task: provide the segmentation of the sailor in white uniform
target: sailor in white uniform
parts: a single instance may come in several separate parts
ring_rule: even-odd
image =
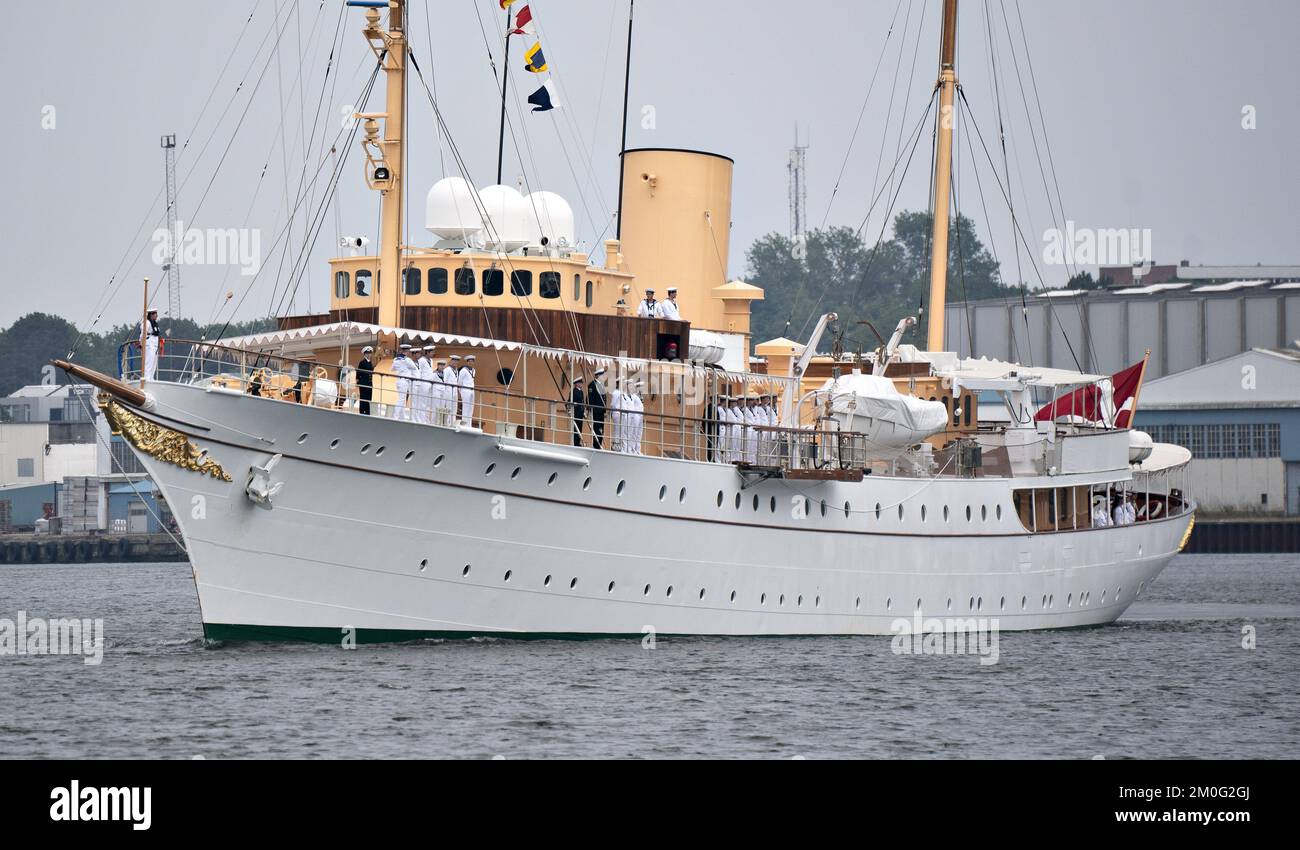
[[[472,426],[473,418],[475,394],[475,355],[468,355],[465,359],[465,364],[461,369],[457,379],[460,389],[461,423],[466,426]]]
[[[1105,502],[1103,498],[1099,498],[1094,503],[1092,514],[1092,525],[1096,528],[1108,527],[1112,524],[1110,516],[1105,506]]]
[[[641,318],[652,318],[656,316],[657,306],[657,302],[654,297],[654,290],[649,288],[645,290],[645,299],[638,303],[637,311],[636,315]]]
[[[1125,500],[1124,505],[1126,520],[1127,524],[1132,524],[1136,522],[1137,518],[1137,511],[1135,501],[1130,494]]]
[[[667,291],[667,299],[659,302],[656,307],[655,317],[663,319],[680,321],[682,317],[676,300],[677,292],[677,287],[669,287]]]
[[[727,461],[733,463],[743,460],[742,452],[743,420],[740,408],[740,400],[735,396],[728,397],[727,413],[729,422],[727,430]]]
[[[745,399],[744,406],[740,409],[743,425],[743,458],[747,463],[754,464],[757,459],[757,432],[754,427],[758,422],[756,410],[756,399],[751,396]]]
[[[392,366],[393,372],[396,377],[397,402],[394,412],[393,417],[399,420],[410,420],[410,414],[408,404],[411,388],[412,371],[415,367],[409,357],[409,353],[412,347],[410,344],[404,343],[399,346],[399,354],[394,360]]]
[[[431,358],[435,346],[428,345],[418,352],[415,364],[417,369],[416,379],[413,383],[412,402],[413,421],[428,425],[432,420],[431,406],[432,402],[432,382],[434,378],[434,373]]]
[[[613,390],[611,394],[609,406],[611,423],[611,447],[613,451],[620,452],[625,451],[624,442],[624,393],[622,389],[622,379],[617,379]]]
[[[457,417],[459,398],[459,372],[461,365],[461,359],[459,355],[451,355],[447,366],[443,373],[444,389],[446,393],[445,401],[447,414],[447,424],[451,424]]]
[[[642,381],[635,383],[629,400],[633,415],[631,421],[631,453],[642,454],[642,442],[645,428],[644,419],[644,402],[641,394],[647,385]]]
[[[157,318],[158,310],[149,310],[139,336],[144,336],[144,354],[142,366],[142,378],[146,381],[154,381],[157,370],[160,344],[160,333]]]
[[[445,383],[446,358],[439,358],[434,365],[432,372],[432,380],[430,392],[430,421],[434,424],[447,424],[445,413],[448,389]]]

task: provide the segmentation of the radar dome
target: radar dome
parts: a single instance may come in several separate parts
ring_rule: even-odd
[[[483,230],[483,222],[477,204],[473,187],[461,177],[453,176],[440,180],[431,187],[426,198],[426,229],[442,240],[466,241]]]
[[[575,234],[574,213],[569,203],[555,192],[539,191],[530,194],[524,199],[528,206],[530,244],[541,245],[543,236],[547,239],[547,248],[571,247],[576,243]]]
[[[486,187],[478,192],[486,214],[483,237],[486,249],[509,253],[527,245],[530,239],[529,217],[530,209],[522,195],[514,188],[499,184]]]

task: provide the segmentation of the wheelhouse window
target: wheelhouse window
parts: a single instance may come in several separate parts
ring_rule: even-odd
[[[573,301],[576,303],[581,300],[582,294],[581,275],[574,273]]]
[[[404,269],[404,291],[406,295],[418,295],[421,290],[421,272],[419,268],[411,266]]]
[[[525,270],[515,270],[511,272],[511,294],[517,297],[525,297],[532,295],[532,272]]]
[[[348,271],[337,271],[335,275],[335,296],[338,298],[344,298],[348,297],[350,288],[350,276]]]
[[[356,273],[355,280],[355,294],[359,296],[370,296],[372,291],[372,272],[369,270],[360,270]]]
[[[589,308],[593,306],[594,285],[592,280],[586,281],[585,300],[585,305]]]
[[[448,290],[448,272],[446,268],[432,268],[428,270],[427,280],[428,292],[431,294],[446,294]]]
[[[462,267],[456,270],[454,283],[455,293],[459,295],[474,295],[476,288],[476,282],[474,272],[472,268]]]
[[[542,272],[539,276],[539,294],[542,299],[556,299],[560,297],[561,291],[561,275],[557,272]]]
[[[491,268],[483,270],[482,277],[482,294],[485,296],[499,296],[503,294],[504,290],[504,272],[499,269]]]

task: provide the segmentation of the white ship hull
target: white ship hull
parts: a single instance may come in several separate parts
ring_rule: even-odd
[[[153,384],[156,410],[140,415],[185,435],[231,476],[230,483],[140,452],[177,518],[191,559],[206,635],[216,637],[388,640],[448,635],[550,636],[659,635],[823,635],[890,634],[893,622],[920,609],[925,617],[987,617],[1009,630],[1089,626],[1115,621],[1177,552],[1192,515],[1113,528],[1028,534],[1013,511],[1011,479],[866,478],[861,482],[769,480],[744,488],[735,467],[559,447],[351,414],[176,384]],[[282,454],[272,478],[284,486],[265,507],[246,496],[250,466],[263,464]],[[509,446],[567,456],[579,463],[515,453]]]

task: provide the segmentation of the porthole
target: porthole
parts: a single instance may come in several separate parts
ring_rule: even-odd
[[[666,592],[666,596],[667,598],[671,598],[673,592],[673,588],[671,585],[667,588]]]
[[[997,505],[995,511],[996,519],[1000,520],[1002,516],[1002,509],[1001,505]]]
[[[724,498],[724,492],[721,490],[719,490],[717,496],[717,506],[721,508]]]
[[[775,496],[770,497],[770,510],[771,514],[776,512],[776,505],[777,505]]]
[[[919,611],[922,610],[922,598],[918,597],[916,601],[915,610]]]
[[[651,585],[647,584],[646,584],[643,590],[643,595],[649,596],[648,595],[651,589]]]
[[[891,598],[887,598],[886,603],[886,609],[888,610],[892,610],[892,596]]]
[[[366,443],[361,447],[360,452],[363,455],[367,454],[372,444]]]
[[[754,511],[758,511],[759,507],[759,497],[756,493],[752,498],[752,506]]]
[[[982,504],[981,509],[981,521],[987,521],[987,506]]]
[[[577,577],[572,577],[569,587],[572,589],[576,588],[576,585],[578,581]]]
[[[972,509],[968,504],[965,509],[965,513],[966,519],[969,523],[972,519]]]
[[[300,445],[305,443],[309,437],[308,433],[302,433],[297,439],[297,443]]]
[[[1006,609],[1006,601],[1005,596],[1000,597],[999,610],[1004,612]]]
[[[1106,598],[1107,592],[1104,588],[1102,594],[1101,599],[1101,603],[1104,605],[1106,602]]]
[[[412,449],[412,451],[408,451],[404,457],[404,462],[409,463],[414,457],[415,453]]]
[[[433,467],[437,468],[441,465],[445,458],[445,455],[439,454],[433,462]]]
[[[946,602],[946,610],[951,612],[952,608],[952,599],[948,598]]]
[[[472,565],[466,564],[463,568],[462,572],[462,576],[468,576]]]
[[[376,457],[380,456],[384,453],[386,446],[381,446],[376,449],[375,453]]]
[[[512,472],[510,476],[512,480],[517,479],[521,471],[521,467],[515,467]]]
[[[968,610],[974,610],[975,606],[975,597],[969,597],[968,606]]]
[[[340,442],[340,441],[337,437],[331,441],[330,445],[330,449],[333,450],[337,448]]]
[[[730,593],[730,603],[734,603],[736,595],[736,591],[732,590]]]
[[[700,600],[703,600],[705,596],[705,589],[701,588],[699,592],[698,596]]]
[[[881,516],[882,506],[878,501],[875,505],[875,516],[878,521]]]
[[[1067,607],[1072,607],[1073,601],[1073,595],[1071,592],[1067,597]]]
[[[552,472],[549,476],[547,482],[547,486],[553,486],[558,478],[558,473]]]
[[[1022,595],[1022,600],[1021,598],[1020,606],[1021,610],[1025,610],[1027,605],[1027,597]]]
[[[552,575],[547,575],[543,581],[544,587],[549,587],[552,579]]]
[[[682,487],[679,491],[679,503],[684,503],[686,498],[686,494],[687,492],[685,487]]]
[[[741,504],[741,494],[737,491],[734,501],[736,510],[739,509]]]
[[[812,510],[811,505],[811,501],[809,498],[805,497],[803,501],[804,517],[810,516]]]
[[[490,463],[485,470],[485,476],[490,476],[494,471],[496,467],[496,463]]]
[[[659,491],[659,501],[664,501],[667,491],[666,485],[662,485]]]
[[[425,571],[427,567],[428,563],[428,559],[426,558],[420,561],[419,567],[420,571]]]
[[[827,505],[824,499],[820,503],[820,512],[822,517],[825,517],[827,513]]]
[[[904,518],[904,506],[900,503],[897,508],[898,518],[901,522]]]
[[[784,598],[785,600],[784,594],[780,594],[779,596],[778,605],[783,607],[784,603]]]
[[[846,518],[849,518],[851,511],[851,506],[850,502],[846,501],[843,508],[844,512]]]
[[[797,607],[801,607],[802,605],[803,597],[800,593],[797,598]]]
[[[1048,609],[1054,608],[1054,595],[1049,593],[1048,598]]]
[[[504,575],[503,582],[509,582],[511,578],[512,574],[512,570],[507,570]]]
[[[943,519],[946,524],[949,520],[949,508],[946,504],[943,508]]]
[[[1047,606],[1047,597],[1045,594],[1042,598],[1042,599],[1040,607],[1045,609]]]
[[[765,605],[766,599],[766,595],[764,592],[760,597],[760,605]]]
[[[855,601],[855,610],[860,609],[861,603],[861,598],[856,596]]]
[[[1141,596],[1145,588],[1145,581],[1140,582],[1137,593],[1137,596]]]
[[[626,484],[625,480],[620,480],[616,488],[616,495],[621,495],[624,491]]]
[[[589,489],[592,482],[592,477],[586,477],[581,488],[585,491]]]
[[[977,598],[976,603],[976,611],[982,611],[982,596]]]
[[[815,607],[819,608],[820,606],[820,597],[819,595],[815,597]]]
[[[612,593],[615,588],[615,581],[610,581],[607,587],[607,592]]]
[[[1122,594],[1122,586],[1118,586],[1116,591],[1115,598],[1117,600],[1121,598]]]
[[[920,516],[922,522],[924,523],[927,518],[927,506],[923,504],[921,507]]]

